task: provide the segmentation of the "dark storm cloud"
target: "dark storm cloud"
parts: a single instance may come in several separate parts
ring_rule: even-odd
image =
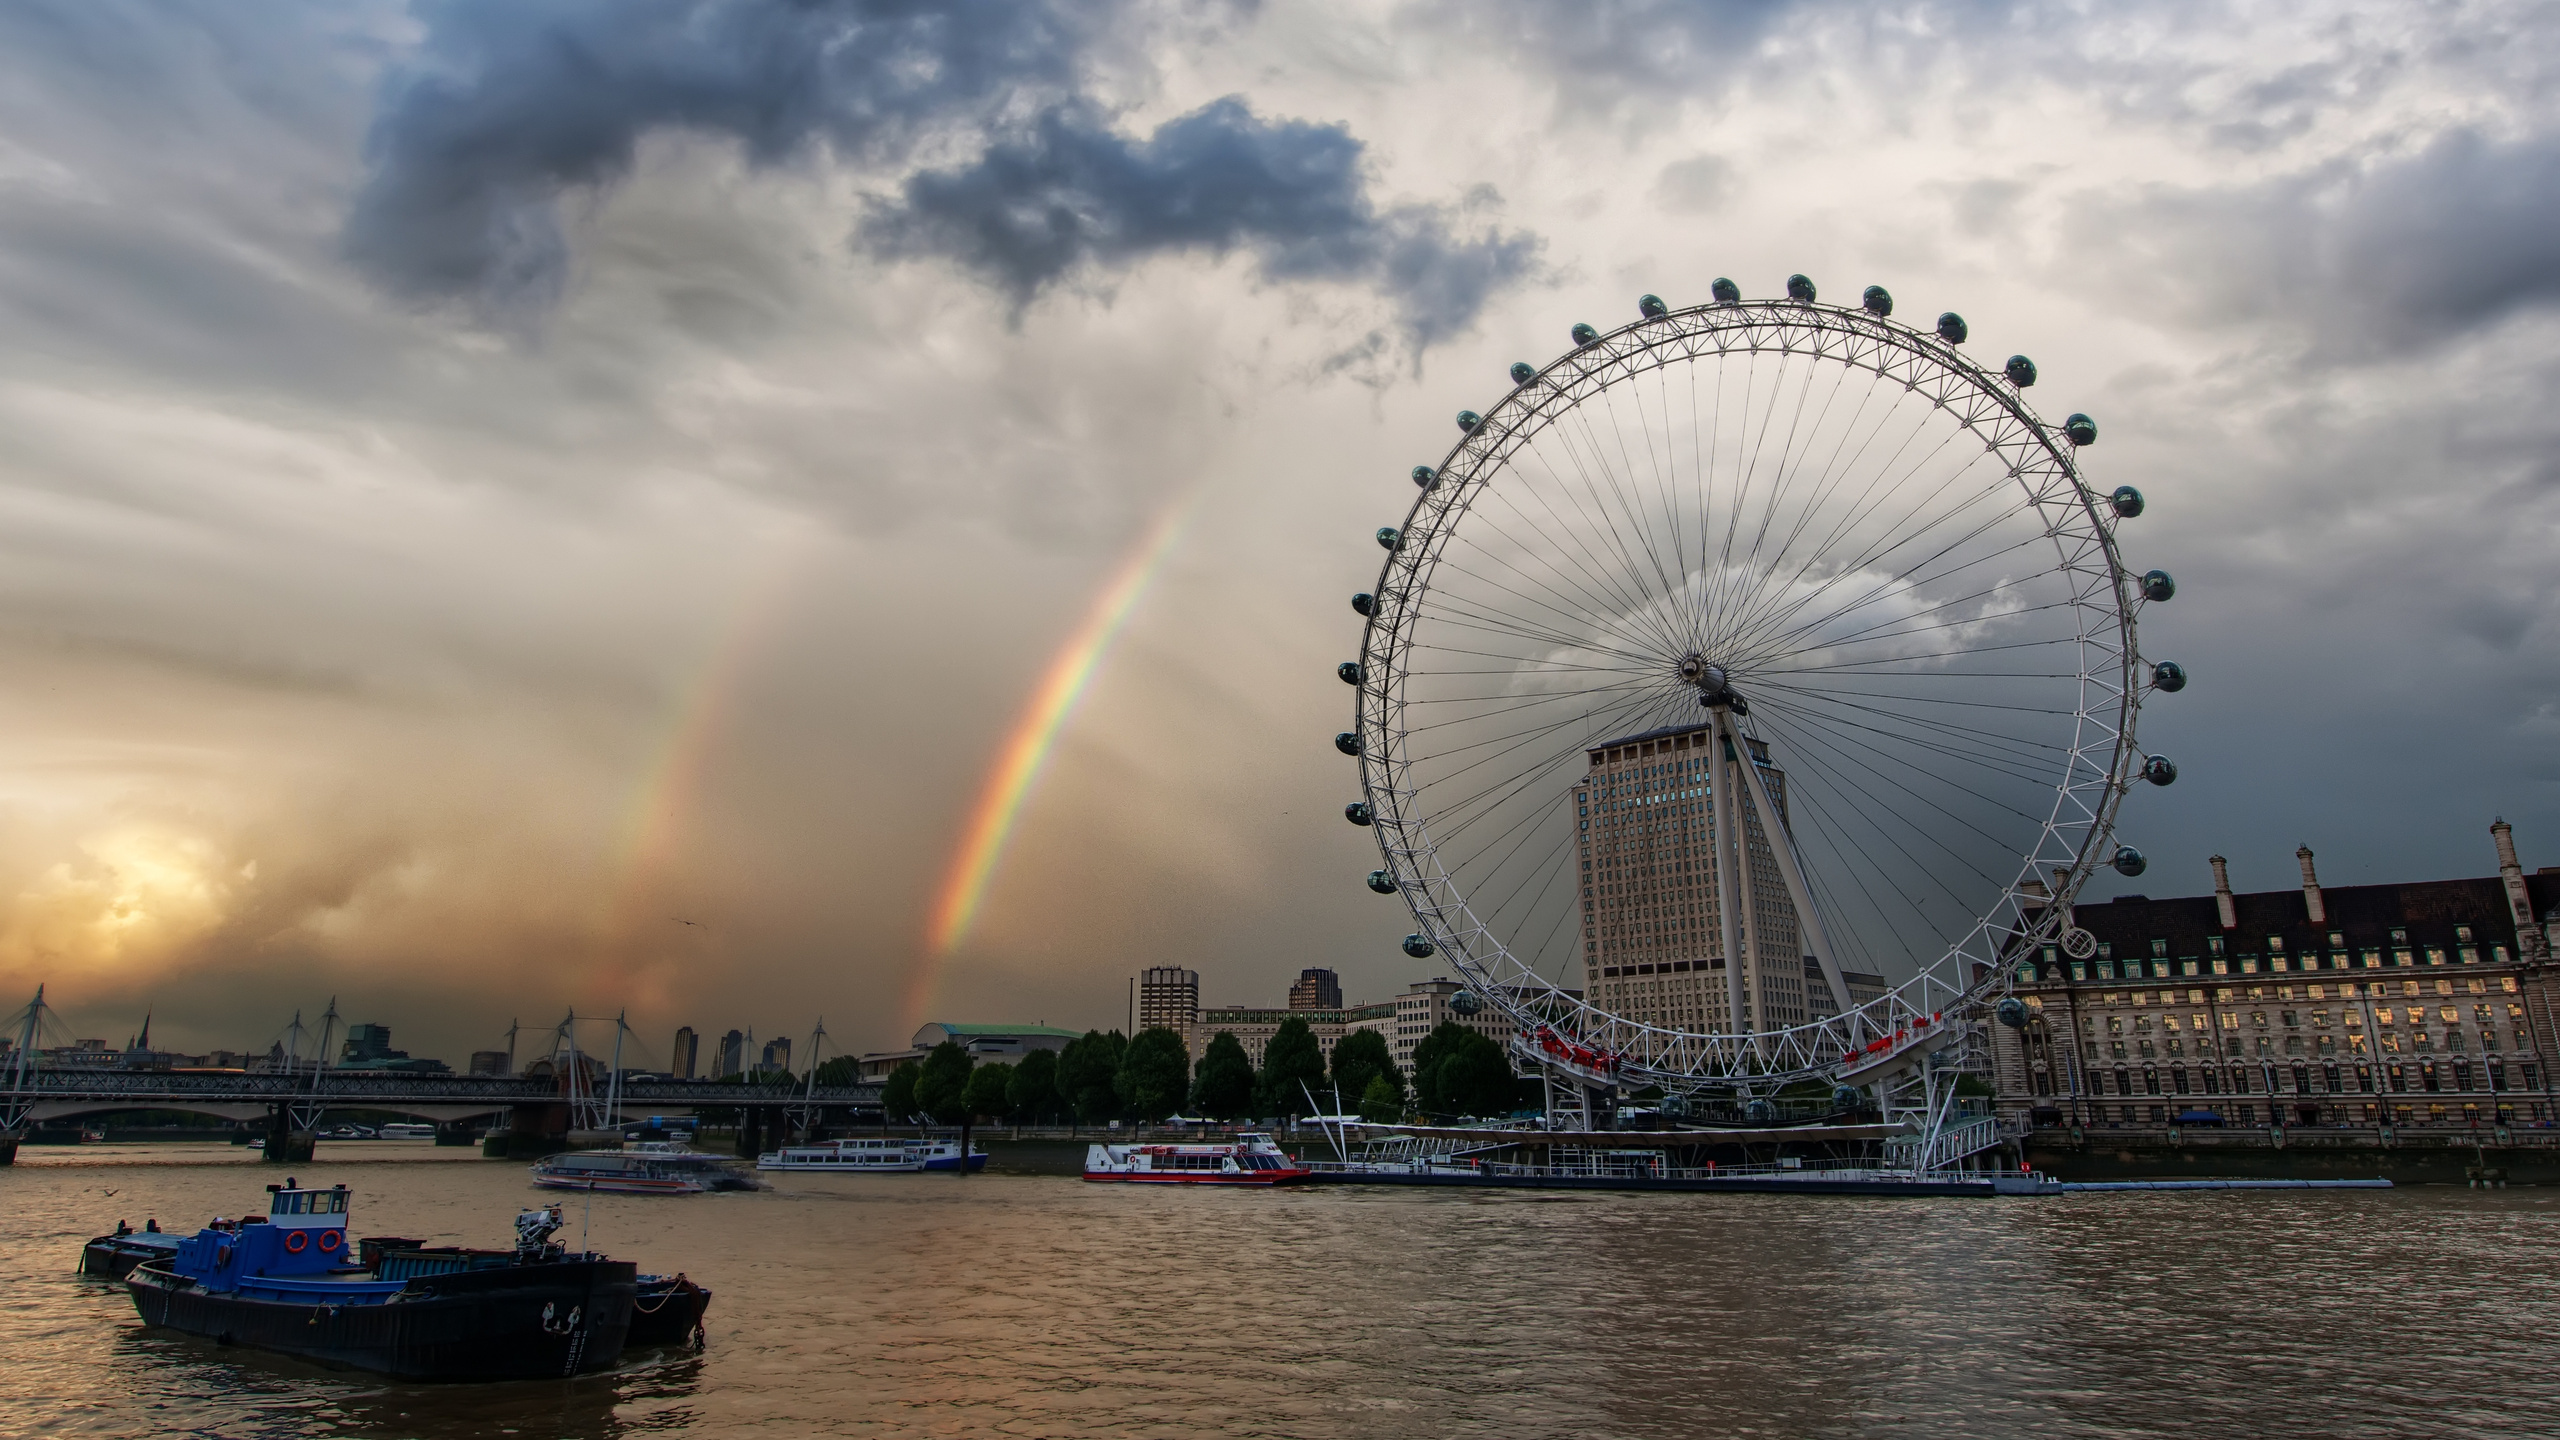
[[[423,51],[392,81],[367,146],[372,170],[346,226],[349,251],[383,285],[404,297],[544,304],[558,296],[568,257],[556,210],[563,192],[606,188],[629,173],[641,138],[656,130],[685,130],[735,139],[755,164],[778,164],[821,142],[849,161],[892,159],[928,130],[987,118],[1007,105],[1068,90],[1100,26],[1086,8],[1031,0],[819,0],[787,5],[728,0],[595,0],[533,7],[502,0],[454,0],[431,8]]]
[[[850,0],[784,6],[691,0],[542,7],[461,0],[434,9],[423,53],[392,85],[368,146],[372,170],[345,228],[349,252],[387,290],[414,300],[462,299],[493,310],[537,310],[557,300],[571,259],[557,210],[564,194],[601,191],[630,173],[642,137],[667,129],[735,139],[753,164],[779,164],[821,146],[848,164],[897,166],[925,139],[997,137],[974,162],[906,177],[898,203],[873,214],[862,235],[877,254],[945,253],[1023,303],[1068,273],[1173,252],[1253,252],[1266,278],[1364,283],[1391,295],[1415,344],[1428,344],[1468,325],[1491,293],[1531,272],[1538,240],[1478,226],[1439,206],[1380,206],[1369,196],[1363,145],[1341,125],[1262,121],[1238,100],[1220,101],[1134,141],[1120,136],[1084,92],[1088,57],[1111,38],[1095,10],[1030,0],[961,0],[953,5]]]
[[[861,227],[861,240],[886,256],[947,255],[1025,304],[1048,286],[1089,267],[1118,268],[1164,252],[1249,250],[1268,279],[1348,281],[1371,285],[1394,297],[1410,340],[1423,346],[1467,328],[1492,294],[1532,273],[1540,245],[1536,237],[1486,227],[1462,234],[1458,215],[1438,206],[1377,207],[1366,192],[1363,145],[1343,126],[1261,119],[1231,96],[1162,125],[1143,141],[1125,138],[1088,113],[1064,107],[1044,113],[1024,133],[992,145],[972,164],[917,174]]]
[[[2560,300],[2560,138],[2546,133],[2499,141],[2471,129],[2455,129],[2410,152],[2366,161],[2338,160],[2269,181],[2210,189],[2154,187],[2126,202],[2093,207],[2078,226],[2077,242],[2089,252],[2120,256],[2199,319],[2258,322],[2291,316],[2335,357],[2368,357],[2441,342]]]

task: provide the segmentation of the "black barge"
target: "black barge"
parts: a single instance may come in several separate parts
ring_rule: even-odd
[[[515,1250],[382,1249],[369,1265],[347,1252],[348,1192],[273,1185],[269,1215],[215,1224],[179,1241],[170,1259],[142,1261],[125,1280],[145,1324],[412,1381],[481,1381],[569,1376],[613,1367],[629,1342],[639,1285],[635,1265],[551,1243],[562,1221],[558,1209],[520,1214]]]

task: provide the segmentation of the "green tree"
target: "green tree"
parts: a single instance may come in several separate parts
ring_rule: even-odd
[[[965,1049],[955,1041],[946,1040],[934,1047],[923,1062],[915,1089],[915,1101],[918,1108],[941,1124],[958,1124],[966,1114],[966,1093],[972,1062]]]
[[[964,1092],[965,1109],[971,1114],[998,1121],[1008,1118],[1011,1113],[1010,1090],[1014,1067],[1000,1063],[989,1063],[975,1067],[969,1075]]]
[[[1403,1095],[1403,1078],[1394,1063],[1385,1035],[1373,1030],[1359,1030],[1344,1036],[1334,1047],[1331,1057],[1332,1090],[1347,1104],[1365,1108],[1371,1082],[1383,1077],[1389,1084],[1394,1102],[1400,1107]],[[1329,1109],[1333,1103],[1330,1096],[1324,1098]]]
[[[1119,1117],[1121,1111],[1115,1083],[1121,1057],[1128,1043],[1118,1030],[1108,1032],[1090,1031],[1064,1048],[1058,1062],[1058,1088],[1078,1119],[1088,1124]]]
[[[1011,1068],[1007,1098],[1008,1106],[1015,1119],[1024,1123],[1048,1123],[1064,1111],[1057,1088],[1058,1054],[1050,1050],[1036,1049],[1026,1054],[1019,1063]]]
[[[826,1061],[817,1067],[815,1074],[815,1083],[820,1086],[848,1086],[860,1083],[858,1060],[853,1056],[840,1056]]]
[[[889,1120],[902,1123],[911,1120],[919,1111],[916,1094],[922,1069],[916,1062],[908,1061],[895,1067],[884,1083],[882,1101],[884,1113]]]
[[[1256,1077],[1241,1043],[1231,1032],[1219,1031],[1210,1040],[1196,1069],[1192,1093],[1194,1106],[1209,1118],[1232,1121],[1247,1118],[1254,1108]]]
[[[1415,1091],[1417,1107],[1429,1114],[1488,1117],[1506,1115],[1522,1105],[1522,1083],[1513,1073],[1501,1045],[1479,1032],[1451,1021],[1442,1023],[1417,1046],[1415,1057]]]
[[[1363,1120],[1383,1124],[1394,1123],[1402,1118],[1404,1108],[1401,1087],[1390,1082],[1390,1073],[1382,1073],[1372,1077],[1360,1099],[1358,1112]]]
[[[1281,1022],[1265,1051],[1264,1067],[1259,1078],[1263,1114],[1275,1116],[1295,1116],[1308,1113],[1306,1093],[1325,1082],[1324,1054],[1304,1017],[1292,1015]]]
[[[1115,1090],[1122,1104],[1139,1119],[1158,1122],[1180,1111],[1189,1093],[1189,1057],[1181,1036],[1170,1028],[1154,1027],[1138,1032],[1125,1049],[1115,1076]]]

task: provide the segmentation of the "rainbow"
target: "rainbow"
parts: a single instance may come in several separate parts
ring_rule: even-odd
[[[958,847],[945,871],[927,923],[927,959],[911,975],[905,1006],[909,1025],[918,1024],[941,963],[969,934],[1025,804],[1043,772],[1063,728],[1102,662],[1181,534],[1191,509],[1188,497],[1167,508],[1095,598],[1077,629],[1051,662],[999,752],[983,784]]]
[[[625,807],[609,867],[615,879],[597,923],[600,962],[629,970],[659,955],[673,921],[664,914],[662,888],[678,868],[712,763],[734,719],[735,698],[751,666],[772,643],[789,611],[788,602],[807,547],[794,542],[766,559],[756,580],[739,591],[717,641],[679,693],[668,722]]]

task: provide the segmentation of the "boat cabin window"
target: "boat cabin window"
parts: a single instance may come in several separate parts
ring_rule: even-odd
[[[274,1215],[348,1214],[349,1191],[341,1190],[327,1191],[279,1191],[273,1200],[270,1213]]]

